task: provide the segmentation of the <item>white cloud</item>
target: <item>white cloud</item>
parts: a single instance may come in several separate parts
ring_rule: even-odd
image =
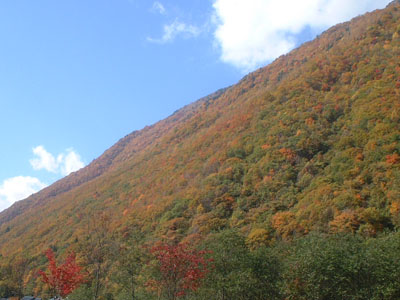
[[[44,170],[65,176],[81,168],[85,165],[82,161],[80,155],[72,149],[68,149],[56,157],[50,153],[42,146],[38,146],[32,149],[33,153],[36,157],[30,160],[30,163],[34,170]],[[38,178],[27,176],[17,176],[4,180],[0,185],[0,211],[1,211],[7,208],[15,202],[26,198],[32,194],[37,192],[48,185],[42,182]]]
[[[42,189],[46,187],[47,185],[43,183],[38,179],[34,177],[24,176],[18,176],[16,177],[10,178],[3,181],[3,182],[0,186],[0,211],[1,211],[7,208],[15,202],[26,198],[32,194],[37,192]]]
[[[60,167],[61,169],[61,174],[66,175],[67,175],[82,168],[85,164],[81,161],[81,159],[80,155],[73,151],[72,149],[68,149],[66,154],[62,156]]]
[[[51,153],[47,152],[45,148],[42,146],[38,146],[34,148],[33,149],[33,153],[38,157],[33,159],[32,160],[31,158],[30,163],[34,170],[39,170],[44,169],[48,171],[53,173],[57,173],[58,169],[59,162],[56,159]]]
[[[166,10],[162,3],[161,3],[157,1],[153,3],[152,10],[153,12],[157,12],[163,15],[166,14]]]
[[[85,166],[81,159],[80,155],[72,149],[67,149],[64,154],[63,152],[56,157],[52,154],[47,151],[43,146],[38,146],[33,148],[33,152],[36,157],[30,160],[30,163],[34,170],[41,170],[43,169],[53,173],[57,173],[65,176],[70,174],[72,172],[76,171]]]
[[[172,24],[164,25],[163,30],[163,36],[159,39],[154,39],[149,37],[146,39],[150,42],[158,43],[162,44],[173,41],[178,35],[182,35],[185,38],[195,37],[199,35],[201,31],[198,27],[191,25],[186,24],[175,20]]]
[[[221,60],[247,71],[266,63],[291,50],[296,46],[296,35],[308,27],[314,32],[319,33],[323,30],[335,24],[349,20],[353,17],[372,10],[384,7],[392,0],[280,0],[215,0],[213,5],[214,11],[213,18],[217,25],[215,33],[215,40],[221,51]]]

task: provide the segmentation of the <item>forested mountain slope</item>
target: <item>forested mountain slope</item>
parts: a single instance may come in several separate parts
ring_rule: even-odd
[[[0,254],[10,260],[21,255],[40,256],[49,246],[65,249],[73,248],[88,227],[91,218],[105,212],[110,216],[113,230],[122,230],[135,223],[149,239],[156,239],[195,241],[221,229],[238,228],[250,244],[285,239],[315,231],[330,233],[341,232],[356,232],[370,237],[386,229],[391,230],[400,226],[400,4],[396,0],[385,9],[373,12],[331,28],[312,41],[279,58],[269,65],[246,76],[238,83],[185,107],[166,119],[127,136],[86,167],[25,200],[17,203],[0,214]]]

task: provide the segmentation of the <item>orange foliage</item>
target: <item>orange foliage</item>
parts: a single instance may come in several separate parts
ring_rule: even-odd
[[[293,150],[285,148],[281,148],[279,151],[288,161],[293,162],[295,159],[297,155],[296,154]]]
[[[387,163],[392,165],[396,164],[400,162],[400,155],[396,153],[389,155],[386,156],[386,161]]]
[[[313,118],[307,118],[305,121],[305,123],[309,126],[310,126],[314,125],[315,121]]]
[[[273,227],[279,235],[286,239],[295,234],[298,228],[298,225],[296,221],[294,213],[289,211],[285,211],[283,212],[279,212],[274,215],[272,219],[272,225]]]
[[[343,211],[332,220],[329,225],[332,232],[338,233],[339,232],[353,232],[353,233],[357,230],[360,225],[360,222],[358,217],[356,213],[352,210],[346,210],[344,211]]]
[[[265,144],[260,147],[264,150],[268,150],[267,149],[271,148],[271,145],[269,144]]]
[[[323,105],[321,103],[317,104],[317,105],[313,107],[313,110],[318,113],[321,113],[323,109]]]
[[[398,201],[394,202],[392,202],[390,206],[390,213],[394,216],[398,216],[400,212],[400,202]]]

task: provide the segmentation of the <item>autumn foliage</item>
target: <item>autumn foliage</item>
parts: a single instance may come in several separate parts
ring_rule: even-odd
[[[51,249],[48,249],[45,254],[48,259],[49,263],[48,269],[50,274],[47,273],[39,269],[39,274],[43,282],[49,286],[53,293],[62,297],[65,297],[75,290],[79,285],[85,281],[85,277],[80,266],[76,262],[76,256],[74,252],[70,253],[63,264],[57,266],[54,253]]]
[[[148,282],[148,286],[154,289],[158,289],[161,288],[166,295],[168,299],[174,299],[185,296],[190,291],[194,291],[199,288],[201,281],[209,271],[211,260],[205,257],[207,251],[198,251],[190,248],[185,244],[172,245],[166,244],[159,244],[151,247],[151,253],[155,256],[158,275],[155,279]]]
[[[62,251],[72,248],[79,250],[89,274],[87,286],[83,286],[68,297],[78,299],[91,299],[78,293],[85,289],[103,299],[110,293],[117,299],[127,299],[126,290],[134,291],[138,298],[146,299],[149,286],[161,293],[164,298],[178,297],[202,284],[197,290],[195,298],[203,297],[204,289],[209,289],[211,295],[202,299],[275,299],[263,296],[244,296],[244,292],[256,291],[254,280],[267,269],[255,264],[249,269],[246,260],[251,262],[258,249],[267,246],[272,248],[282,240],[287,244],[313,232],[331,235],[360,235],[363,239],[378,238],[384,232],[400,232],[400,1],[395,1],[385,9],[376,11],[330,28],[313,41],[307,43],[265,67],[247,75],[237,84],[213,94],[182,108],[166,119],[128,135],[85,168],[61,180],[24,201],[20,201],[0,214],[0,264],[18,264],[19,249],[37,265],[41,247],[53,245]],[[143,243],[160,240],[179,242],[206,241],[216,233],[236,229],[243,235],[244,245],[252,251],[249,259],[237,259],[232,265],[231,277],[224,276],[226,265],[218,269],[217,258],[232,258],[232,248],[220,249],[224,256],[213,248],[214,268],[207,274],[209,267],[185,257],[192,252],[183,246],[158,245],[152,249],[156,272],[149,274],[147,264],[136,267],[136,254],[125,250],[126,258],[115,250],[122,247],[114,244],[115,236],[121,235],[120,244],[125,245],[124,229],[134,225],[143,237]],[[393,298],[382,295],[359,297],[345,295],[334,298],[327,296],[316,297],[313,289],[307,294],[283,297],[297,299],[399,299],[400,283],[398,291],[393,288]],[[386,260],[369,268],[371,272],[381,265],[383,269],[378,279],[390,274],[400,274],[400,259],[392,259],[399,264],[398,271],[390,271],[393,264],[384,265]],[[96,212],[110,211],[107,231],[99,229]],[[20,271],[28,287],[37,285],[28,269]],[[221,285],[210,286],[219,279],[224,282],[224,291],[219,296],[214,293]],[[395,275],[384,281],[391,284],[400,282]],[[123,268],[118,268],[114,254],[125,263]],[[314,274],[300,269],[298,274],[306,276]],[[262,290],[267,286],[264,281],[257,279]],[[319,286],[310,279],[309,287]],[[225,298],[228,291],[234,296]],[[315,253],[309,256],[311,264]],[[295,267],[296,261],[287,263]],[[325,266],[320,262],[312,266]]]

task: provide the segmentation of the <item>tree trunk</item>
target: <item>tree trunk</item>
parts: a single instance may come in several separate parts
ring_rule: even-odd
[[[100,279],[99,281],[100,273],[100,268],[101,268],[98,264],[96,272],[96,279],[94,295],[93,296],[93,300],[97,300],[100,286]]]
[[[135,277],[131,276],[131,292],[132,300],[135,300],[135,287],[134,278]]]

